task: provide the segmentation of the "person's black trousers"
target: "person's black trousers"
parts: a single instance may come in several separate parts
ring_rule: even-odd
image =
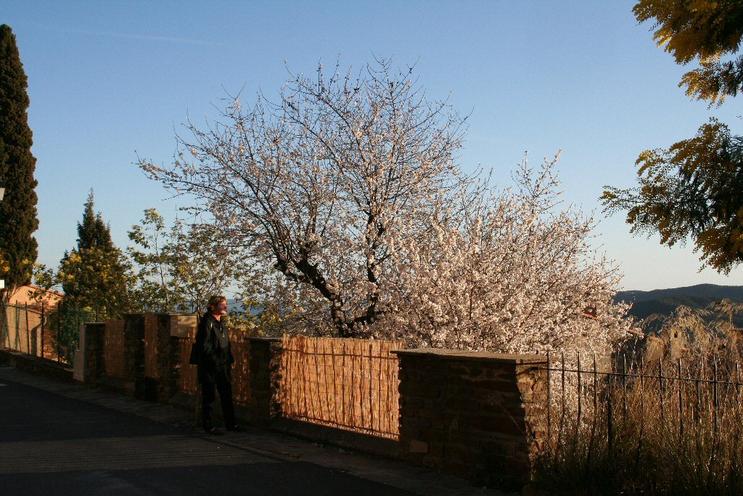
[[[230,428],[235,425],[234,410],[231,384],[230,369],[226,370],[219,370],[212,374],[204,374],[200,379],[202,395],[202,424],[205,429],[209,429],[213,426],[212,421],[212,415],[213,405],[215,398],[215,387],[219,394],[224,422],[226,427]]]

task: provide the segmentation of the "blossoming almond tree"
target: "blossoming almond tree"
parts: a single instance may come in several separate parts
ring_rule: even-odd
[[[534,169],[524,159],[515,173],[515,188],[502,191],[484,190],[476,196],[467,196],[465,205],[443,205],[430,220],[430,230],[423,236],[401,242],[398,248],[399,289],[391,306],[389,329],[417,344],[454,348],[481,349],[515,353],[547,352],[566,349],[607,355],[615,343],[627,335],[632,323],[626,316],[628,306],[612,302],[620,278],[615,266],[595,253],[589,242],[595,221],[572,209],[560,209],[558,183],[554,174],[555,158]]]
[[[550,162],[537,173],[524,164],[516,191],[496,191],[480,178],[463,174],[453,160],[461,145],[463,120],[445,103],[430,103],[413,81],[411,71],[394,75],[385,61],[365,68],[357,77],[318,69],[316,79],[296,76],[284,87],[276,104],[260,96],[256,105],[245,112],[236,99],[227,107],[221,122],[201,128],[189,123],[190,139],[182,139],[174,164],[163,168],[143,159],[138,165],[152,178],[181,194],[194,195],[198,208],[214,217],[231,238],[242,240],[246,256],[257,257],[283,276],[269,287],[297,312],[286,323],[340,336],[404,337],[411,343],[506,351],[544,351],[576,339],[600,347],[617,338],[628,325],[623,308],[610,302],[618,280],[613,266],[594,256],[587,242],[593,223],[572,211],[554,212],[556,189]],[[589,305],[596,319],[582,316]]]
[[[379,304],[381,292],[388,287],[390,240],[413,237],[422,226],[402,221],[418,212],[434,208],[433,200],[461,181],[451,155],[461,145],[460,120],[445,103],[429,104],[414,86],[409,72],[393,77],[385,61],[373,67],[369,66],[357,77],[335,71],[328,76],[319,68],[316,80],[298,76],[288,83],[276,105],[261,97],[253,109],[243,112],[237,100],[226,109],[223,122],[202,130],[189,123],[193,141],[179,140],[182,147],[172,168],[164,169],[144,160],[140,164],[147,173],[177,191],[194,195],[225,229],[253,239],[255,252],[266,258],[289,280],[308,286],[325,301],[330,324],[340,336],[360,336],[387,311]]]

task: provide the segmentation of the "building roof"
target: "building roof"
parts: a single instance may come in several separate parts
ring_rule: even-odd
[[[45,290],[44,288],[33,284],[28,284],[17,288],[9,299],[9,303],[13,305],[28,305],[32,307],[41,307],[42,305],[46,308],[55,308],[65,295],[62,292],[52,289]],[[39,294],[36,298],[32,295]]]

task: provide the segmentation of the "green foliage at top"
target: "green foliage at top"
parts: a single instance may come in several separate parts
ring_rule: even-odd
[[[34,179],[35,159],[31,153],[32,133],[28,125],[27,110],[29,106],[29,98],[27,94],[27,78],[21,62],[14,34],[9,26],[0,24],[0,186],[5,188],[4,198],[0,203],[0,277],[6,282],[5,299],[11,294],[15,288],[30,282],[34,263],[37,256],[37,243],[33,236],[38,226],[35,188],[38,182]]]
[[[732,135],[727,125],[713,119],[700,127],[696,136],[678,142],[665,149],[644,150],[636,159],[638,187],[624,189],[606,186],[601,199],[608,212],[626,211],[632,233],[660,233],[660,243],[670,246],[691,239],[695,250],[701,252],[702,268],[708,266],[726,274],[743,260],[743,137]],[[689,96],[719,104],[728,96],[735,96],[743,83],[743,55],[736,60],[723,62],[721,56],[737,53],[743,36],[743,2],[698,0],[641,0],[633,8],[639,22],[654,21],[654,39],[682,65],[698,58],[700,67],[685,74],[680,85],[685,87]]]
[[[601,200],[609,211],[626,211],[632,233],[659,233],[661,243],[671,246],[688,238],[693,239],[695,249],[700,251],[703,264],[725,273],[743,261],[743,166],[743,138],[731,135],[727,126],[714,120],[701,127],[695,137],[678,142],[667,149],[648,150],[641,153],[636,162],[639,186],[628,189],[606,187]]]
[[[680,86],[685,86],[689,96],[719,104],[728,96],[735,96],[743,84],[743,55],[727,62],[720,59],[726,55],[734,55],[738,51],[743,33],[743,2],[738,1],[702,0],[641,0],[634,7],[633,11],[638,21],[642,22],[649,21],[654,22],[654,40],[673,56],[678,64],[686,64],[698,58],[700,67],[684,74]]]

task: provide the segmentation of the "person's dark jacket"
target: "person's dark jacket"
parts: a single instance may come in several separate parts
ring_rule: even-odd
[[[195,351],[198,365],[198,374],[199,380],[212,378],[217,371],[224,370],[228,370],[234,360],[231,350],[231,346],[227,334],[227,330],[226,326],[220,332],[220,322],[210,313],[208,313],[200,319],[197,330],[195,341],[196,347]],[[219,336],[221,332],[225,332],[223,336]]]

